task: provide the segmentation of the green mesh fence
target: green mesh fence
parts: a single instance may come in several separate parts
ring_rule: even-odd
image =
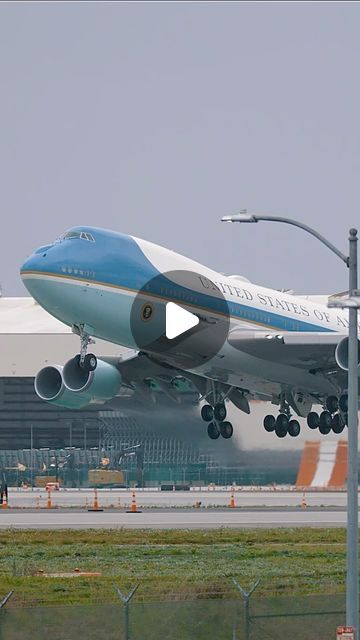
[[[8,608],[0,611],[0,640],[184,640],[266,640],[282,640],[290,638],[294,640],[328,640],[335,637],[336,627],[344,623],[345,617],[344,596],[324,596],[277,598],[251,598],[248,612],[242,599],[231,600],[221,599],[190,601],[143,603],[131,602],[127,609],[122,603],[109,605],[18,608]]]
[[[324,595],[315,595],[317,596],[269,598],[263,599],[254,597],[250,600],[248,630],[248,636],[245,628],[235,637],[240,640],[275,639],[283,640],[291,637],[291,640],[331,640],[336,637],[336,627],[345,623],[345,595]]]

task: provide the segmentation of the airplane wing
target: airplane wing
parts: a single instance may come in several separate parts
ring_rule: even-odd
[[[340,371],[335,359],[335,350],[338,343],[349,334],[344,333],[326,332],[290,332],[282,334],[271,332],[255,331],[249,332],[236,329],[229,333],[228,341],[231,346],[240,351],[262,359],[311,371],[329,371],[333,370]]]
[[[311,373],[318,373],[325,377],[329,377],[341,387],[345,387],[347,373],[340,369],[335,359],[335,350],[338,343],[348,334],[331,332],[295,332],[281,333],[258,330],[250,331],[240,329],[235,329],[229,333],[228,342],[233,348],[261,360],[289,366]],[[104,357],[103,359],[117,366],[122,376],[123,383],[119,395],[109,402],[114,406],[127,397],[145,407],[154,407],[159,404],[196,405],[211,392],[211,379],[190,373],[180,366],[172,365],[142,352],[131,352],[122,357]],[[270,399],[264,394],[260,393],[259,389],[248,387],[246,393],[225,383],[218,382],[218,389],[240,409],[246,413],[250,412],[249,399]]]
[[[120,392],[120,397],[134,397],[141,402],[148,404],[149,400],[153,403],[160,401],[181,404],[197,404],[200,395],[199,390],[192,382],[187,374],[180,370],[169,365],[154,360],[142,352],[133,351],[121,357],[102,357],[100,358],[115,365],[122,375],[122,386]]]

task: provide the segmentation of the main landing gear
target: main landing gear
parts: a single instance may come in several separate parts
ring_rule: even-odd
[[[347,394],[345,393],[338,398],[332,395],[327,397],[322,411],[320,415],[314,411],[310,411],[307,416],[307,424],[313,430],[318,429],[321,434],[325,435],[331,432],[338,434],[342,433],[347,423],[347,415],[348,401]],[[297,419],[291,419],[290,408],[287,402],[282,402],[279,415],[276,417],[270,414],[265,416],[263,423],[264,429],[268,432],[274,432],[280,438],[284,438],[287,434],[293,437],[299,436],[300,431],[300,425]]]
[[[278,438],[284,438],[288,434],[292,437],[297,437],[300,432],[300,423],[295,419],[291,419],[290,413],[287,407],[283,407],[282,410],[277,417],[270,414],[265,416],[263,423],[264,429],[268,432],[274,431]]]
[[[77,332],[79,333],[80,339],[80,354],[77,354],[74,358],[77,365],[82,369],[87,372],[91,372],[95,370],[97,366],[97,360],[96,356],[92,353],[87,353],[87,349],[89,344],[94,344],[95,342],[85,330],[83,326],[81,325]]]
[[[202,407],[201,412],[201,416],[204,421],[209,423],[207,431],[209,438],[214,440],[219,438],[220,434],[225,440],[231,438],[233,434],[233,427],[231,423],[225,420],[227,413],[224,402],[217,402],[214,406],[207,404]]]
[[[331,431],[336,434],[342,433],[347,423],[348,397],[346,393],[344,393],[338,398],[335,396],[328,396],[325,403],[324,410],[319,414],[313,411],[308,414],[307,419],[307,424],[312,430],[319,429],[320,433],[324,435],[329,434]]]

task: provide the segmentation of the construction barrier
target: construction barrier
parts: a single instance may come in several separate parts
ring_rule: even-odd
[[[347,441],[324,441],[315,442],[309,441],[305,442],[303,453],[296,482],[296,487],[307,487],[340,489],[345,487],[347,475]]]

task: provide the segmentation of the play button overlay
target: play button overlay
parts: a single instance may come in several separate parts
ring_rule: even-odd
[[[199,318],[195,315],[173,302],[166,303],[166,337],[171,340],[181,335],[189,330],[199,324]]]
[[[228,303],[220,289],[222,284],[213,281],[202,274],[182,269],[161,273],[144,283],[133,301],[130,316],[130,327],[133,340],[139,351],[147,353],[170,365],[181,368],[194,368],[207,363],[217,356],[228,337],[230,321]]]

